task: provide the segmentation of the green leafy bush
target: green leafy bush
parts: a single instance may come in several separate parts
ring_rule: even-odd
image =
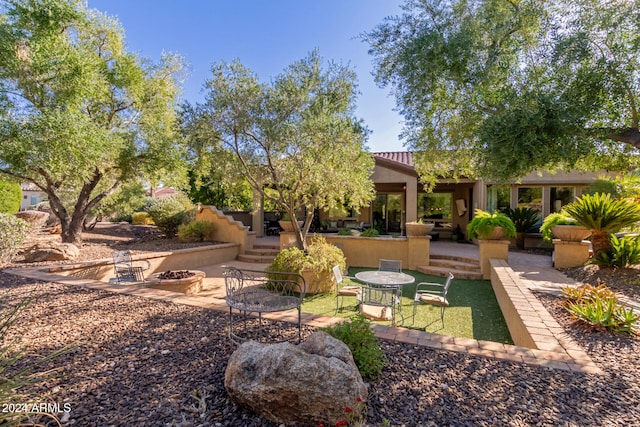
[[[149,213],[145,212],[134,212],[131,216],[131,223],[134,225],[153,225],[154,223]]]
[[[158,199],[153,199],[149,204],[146,210],[151,217],[156,226],[168,237],[173,237],[177,234],[178,228],[180,225],[188,222],[190,217],[189,212],[195,208],[186,195],[179,193],[171,196]]]
[[[379,230],[375,228],[371,227],[373,228],[369,228],[361,232],[360,236],[363,237],[378,237],[380,234]]]
[[[340,236],[350,236],[352,235],[352,231],[349,229],[339,229],[337,234]]]
[[[596,287],[587,284],[578,288],[569,288],[563,289],[566,299],[565,307],[572,315],[597,329],[603,328],[616,333],[631,335],[636,334],[636,328],[635,323],[640,319],[640,315],[636,315],[631,308],[626,307],[618,301],[617,295],[604,284],[599,281]]]
[[[504,212],[513,222],[517,232],[529,232],[535,229],[536,225],[540,219],[537,211],[531,208],[527,207],[520,207],[516,208],[507,208]]]
[[[595,255],[593,259],[593,263],[602,267],[611,267],[626,268],[630,266],[640,264],[640,236],[636,235],[629,235],[619,238],[615,235],[610,236],[611,249],[607,251],[602,251]]]
[[[194,221],[187,224],[178,226],[178,236],[181,242],[197,242],[212,241],[214,240],[213,236],[215,231],[215,226],[212,222],[206,221]]]
[[[369,380],[374,379],[381,373],[386,361],[385,356],[378,339],[370,327],[370,323],[362,314],[358,313],[349,320],[321,329],[330,335],[346,344],[351,352],[362,377]]]
[[[10,263],[17,250],[18,250],[28,235],[30,230],[30,225],[25,221],[9,214],[0,213],[0,268],[9,263]]]
[[[495,227],[502,227],[504,233],[507,238],[511,238],[516,236],[516,230],[513,221],[506,215],[498,212],[492,213],[478,209],[475,210],[475,215],[467,226],[467,232],[470,239],[481,238],[488,238],[492,233]]]
[[[9,213],[11,214],[19,211],[21,202],[22,192],[20,185],[16,182],[0,180],[0,213]]]
[[[304,270],[320,274],[331,271],[335,265],[339,265],[343,271],[346,265],[346,260],[342,251],[334,245],[327,242],[325,238],[320,236],[314,236],[312,241],[309,245],[306,253],[298,248],[288,248],[281,251],[276,257],[268,269],[269,271],[280,272],[289,272],[300,273]]]

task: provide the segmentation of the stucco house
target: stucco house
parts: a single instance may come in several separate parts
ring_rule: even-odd
[[[515,208],[521,206],[531,207],[540,212],[543,217],[556,211],[582,194],[582,190],[596,179],[604,174],[613,175],[605,172],[559,171],[555,173],[543,172],[532,173],[513,183],[502,185],[476,178],[465,178],[457,180],[439,180],[432,193],[426,193],[415,170],[412,152],[374,152],[375,166],[372,176],[377,195],[372,205],[357,212],[336,211],[321,213],[321,220],[328,221],[337,225],[348,226],[355,224],[366,224],[383,229],[390,233],[404,234],[405,223],[421,218],[436,223],[436,230],[443,239],[449,237],[457,227],[466,235],[466,225],[471,219],[475,209],[492,210],[508,207]]]
[[[37,187],[35,185],[27,183],[28,184],[21,184],[22,196],[20,206],[20,210],[22,211],[26,210],[35,205],[39,203],[47,200],[47,195]]]

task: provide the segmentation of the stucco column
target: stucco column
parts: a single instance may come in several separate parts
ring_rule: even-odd
[[[491,266],[490,259],[500,259],[508,261],[508,252],[510,240],[500,240],[480,239],[477,241],[479,246],[480,264],[482,275],[484,280],[491,280]]]
[[[567,268],[580,266],[585,264],[589,259],[590,255],[589,251],[590,247],[590,242],[585,240],[579,242],[565,241],[558,239],[552,239],[554,249],[553,254],[553,264],[554,268]]]
[[[264,237],[264,200],[262,194],[254,190],[253,191],[253,199],[252,226],[252,230],[256,233],[256,237]]]
[[[407,222],[417,221],[417,205],[418,187],[418,183],[417,178],[412,178],[407,180],[405,184],[406,187],[405,192],[405,209],[406,213],[405,220]]]

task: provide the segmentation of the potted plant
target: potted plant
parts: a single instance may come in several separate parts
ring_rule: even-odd
[[[288,213],[284,213],[279,221],[278,221],[281,228],[286,232],[293,232],[294,230],[290,215]],[[304,222],[305,221],[297,221],[300,228],[303,226]]]
[[[550,214],[544,220],[540,228],[540,231],[544,240],[550,242],[554,237],[561,240],[568,241],[581,241],[589,237],[591,233],[588,229],[582,226],[573,218],[563,211]]]
[[[434,228],[435,224],[431,223],[425,223],[422,218],[416,221],[406,222],[405,227],[407,236],[427,236]]]
[[[325,238],[318,235],[315,235],[306,252],[294,247],[285,249],[280,252],[268,268],[268,271],[275,272],[289,272],[301,274],[304,278],[306,283],[306,294],[312,294],[326,292],[331,292],[334,288],[333,273],[332,268],[338,264],[343,271],[346,265],[346,260],[341,249],[332,244],[328,243]]]
[[[476,209],[474,217],[467,226],[467,232],[470,239],[479,239],[498,240],[508,238],[512,238],[516,236],[516,230],[513,222],[507,215],[498,212],[492,213],[478,209]]]
[[[512,220],[516,229],[516,247],[520,249],[524,249],[525,233],[530,232],[534,229],[540,218],[536,210],[528,207],[520,207],[512,209],[508,207],[504,213]]]

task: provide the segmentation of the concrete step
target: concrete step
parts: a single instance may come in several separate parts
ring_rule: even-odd
[[[479,265],[479,259],[470,257],[465,257],[456,255],[438,254],[432,254],[434,253],[430,254],[430,260],[451,260],[463,262],[472,264],[476,264]]]
[[[274,258],[274,256],[253,255],[249,254],[240,254],[237,258],[238,261],[252,263],[263,263],[267,264],[272,262]]]
[[[480,266],[478,261],[472,262],[468,262],[449,259],[438,259],[430,258],[430,266],[436,267],[440,267],[449,268],[455,270],[472,271],[480,272]]]
[[[279,249],[271,248],[259,248],[261,247],[256,248],[255,245],[253,249],[249,249],[245,251],[245,254],[250,255],[265,256],[269,256],[274,257],[280,252]]]
[[[260,243],[256,243],[253,245],[253,249],[268,249],[279,250],[280,247],[279,244]]]
[[[482,275],[480,271],[457,270],[449,267],[445,267],[435,266],[430,265],[428,266],[418,266],[417,270],[422,273],[431,275],[439,277],[446,277],[449,272],[453,273],[454,277],[459,279],[482,280]]]

